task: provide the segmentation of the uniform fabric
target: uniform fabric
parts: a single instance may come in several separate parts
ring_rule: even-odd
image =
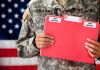
[[[36,48],[36,46],[34,42],[34,40],[35,36],[43,32],[43,29],[45,20],[45,16],[48,15],[59,15],[57,16],[69,15],[81,17],[84,19],[86,19],[92,21],[99,21],[100,17],[100,3],[96,0],[70,0],[64,7],[59,5],[59,3],[55,0],[32,0],[32,2],[28,4],[28,9],[30,12],[28,17],[27,20],[26,18],[27,22],[23,22],[21,30],[19,37],[17,46],[18,48],[18,53],[19,57],[27,58],[28,57],[32,57],[36,55],[38,55],[38,70],[95,70],[95,63],[94,65],[85,63],[70,61],[59,59],[54,58],[44,57],[39,56],[40,50],[41,49]]]

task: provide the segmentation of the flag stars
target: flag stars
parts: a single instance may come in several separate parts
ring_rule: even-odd
[[[25,9],[23,8],[19,10],[22,12],[20,13],[23,13]]]
[[[18,4],[16,2],[14,5],[14,8],[18,8]]]
[[[1,8],[5,8],[5,4],[3,2],[1,5]]]
[[[18,29],[19,27],[19,25],[17,23],[15,26],[15,29]]]
[[[6,25],[4,23],[2,26],[2,29],[6,29]]]
[[[19,16],[17,13],[13,16],[16,18],[20,17]]]
[[[4,0],[4,3],[3,0],[1,0],[2,2],[0,4],[0,9],[1,7],[0,11],[0,15],[1,13],[0,18],[1,22],[0,23],[0,27],[1,27],[0,31],[1,35],[5,35],[3,36],[4,38],[2,39],[7,39],[7,40],[9,39],[14,40],[12,39],[16,40],[18,37],[19,31],[21,27],[21,21],[22,23],[21,19],[22,21],[21,17],[24,11],[25,11],[26,5],[28,2],[29,1],[23,0],[15,0],[17,1],[11,0]],[[20,5],[21,3],[21,7]]]
[[[12,9],[10,7],[8,10],[8,13],[12,13]]]
[[[8,23],[12,23],[14,21],[11,19],[12,18],[8,19]]]
[[[1,18],[3,18],[3,19],[7,16],[4,14],[5,13],[1,14]]]
[[[13,0],[8,0],[8,2],[11,2]]]
[[[8,30],[9,34],[13,34],[13,30],[11,29]]]
[[[24,2],[24,0],[21,0],[21,2]]]

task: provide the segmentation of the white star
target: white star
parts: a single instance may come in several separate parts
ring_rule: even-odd
[[[4,23],[2,26],[2,29],[6,29],[6,25]]]
[[[24,2],[24,0],[21,0],[21,2]]]
[[[5,4],[3,2],[1,5],[1,8],[5,8]]]
[[[11,13],[12,11],[12,9],[10,7],[8,10],[8,13]]]
[[[19,25],[17,23],[15,26],[15,29],[18,29],[19,27]]]
[[[8,30],[9,34],[12,34],[14,32],[12,31],[14,30],[10,29]]]
[[[9,20],[8,18],[8,22],[11,23],[14,21],[10,18]]]
[[[3,17],[3,19],[7,16],[3,13],[1,16],[2,19]]]
[[[13,0],[8,0],[8,2],[11,2]]]
[[[16,14],[14,16],[15,18],[19,18],[17,17],[20,15]]]
[[[18,8],[18,4],[16,2],[14,5],[14,8]]]
[[[25,9],[23,8],[19,10],[22,12],[20,13],[23,13]]]

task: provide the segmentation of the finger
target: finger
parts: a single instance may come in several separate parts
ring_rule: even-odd
[[[88,46],[85,46],[85,48],[87,48],[90,52],[94,54],[99,55],[98,53],[100,53],[98,51]]]
[[[91,43],[87,43],[86,41],[85,45],[90,47],[98,51],[99,51],[100,48],[95,45]]]
[[[47,34],[42,34],[37,37],[42,37],[49,38],[53,39],[53,37]]]
[[[39,42],[36,44],[41,45],[53,45],[53,43],[47,42]]]
[[[38,45],[39,49],[40,48],[46,47],[43,45]]]
[[[98,46],[100,46],[100,43],[94,40],[87,38],[88,41]]]
[[[99,56],[92,53],[93,52],[88,51],[91,57],[96,58],[100,57]]]
[[[50,45],[39,45],[38,44],[39,48],[43,48],[50,47]]]
[[[45,38],[38,38],[37,41],[48,42],[54,43],[54,40],[53,39]]]

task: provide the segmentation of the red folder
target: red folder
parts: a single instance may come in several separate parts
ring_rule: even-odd
[[[94,64],[94,58],[93,58],[89,55],[88,51],[85,47],[85,42],[87,42],[87,38],[94,39],[92,40],[96,40],[98,39],[99,27],[100,27],[99,23],[95,22],[94,22],[83,20],[79,17],[69,16],[62,17],[56,16],[52,16],[48,15],[46,18],[44,29],[44,33],[50,34],[50,35],[54,36],[55,41],[54,45],[51,46],[47,48],[42,48],[41,51],[40,55],[42,56],[46,56],[50,57],[63,59],[65,60],[69,60],[88,63]]]

